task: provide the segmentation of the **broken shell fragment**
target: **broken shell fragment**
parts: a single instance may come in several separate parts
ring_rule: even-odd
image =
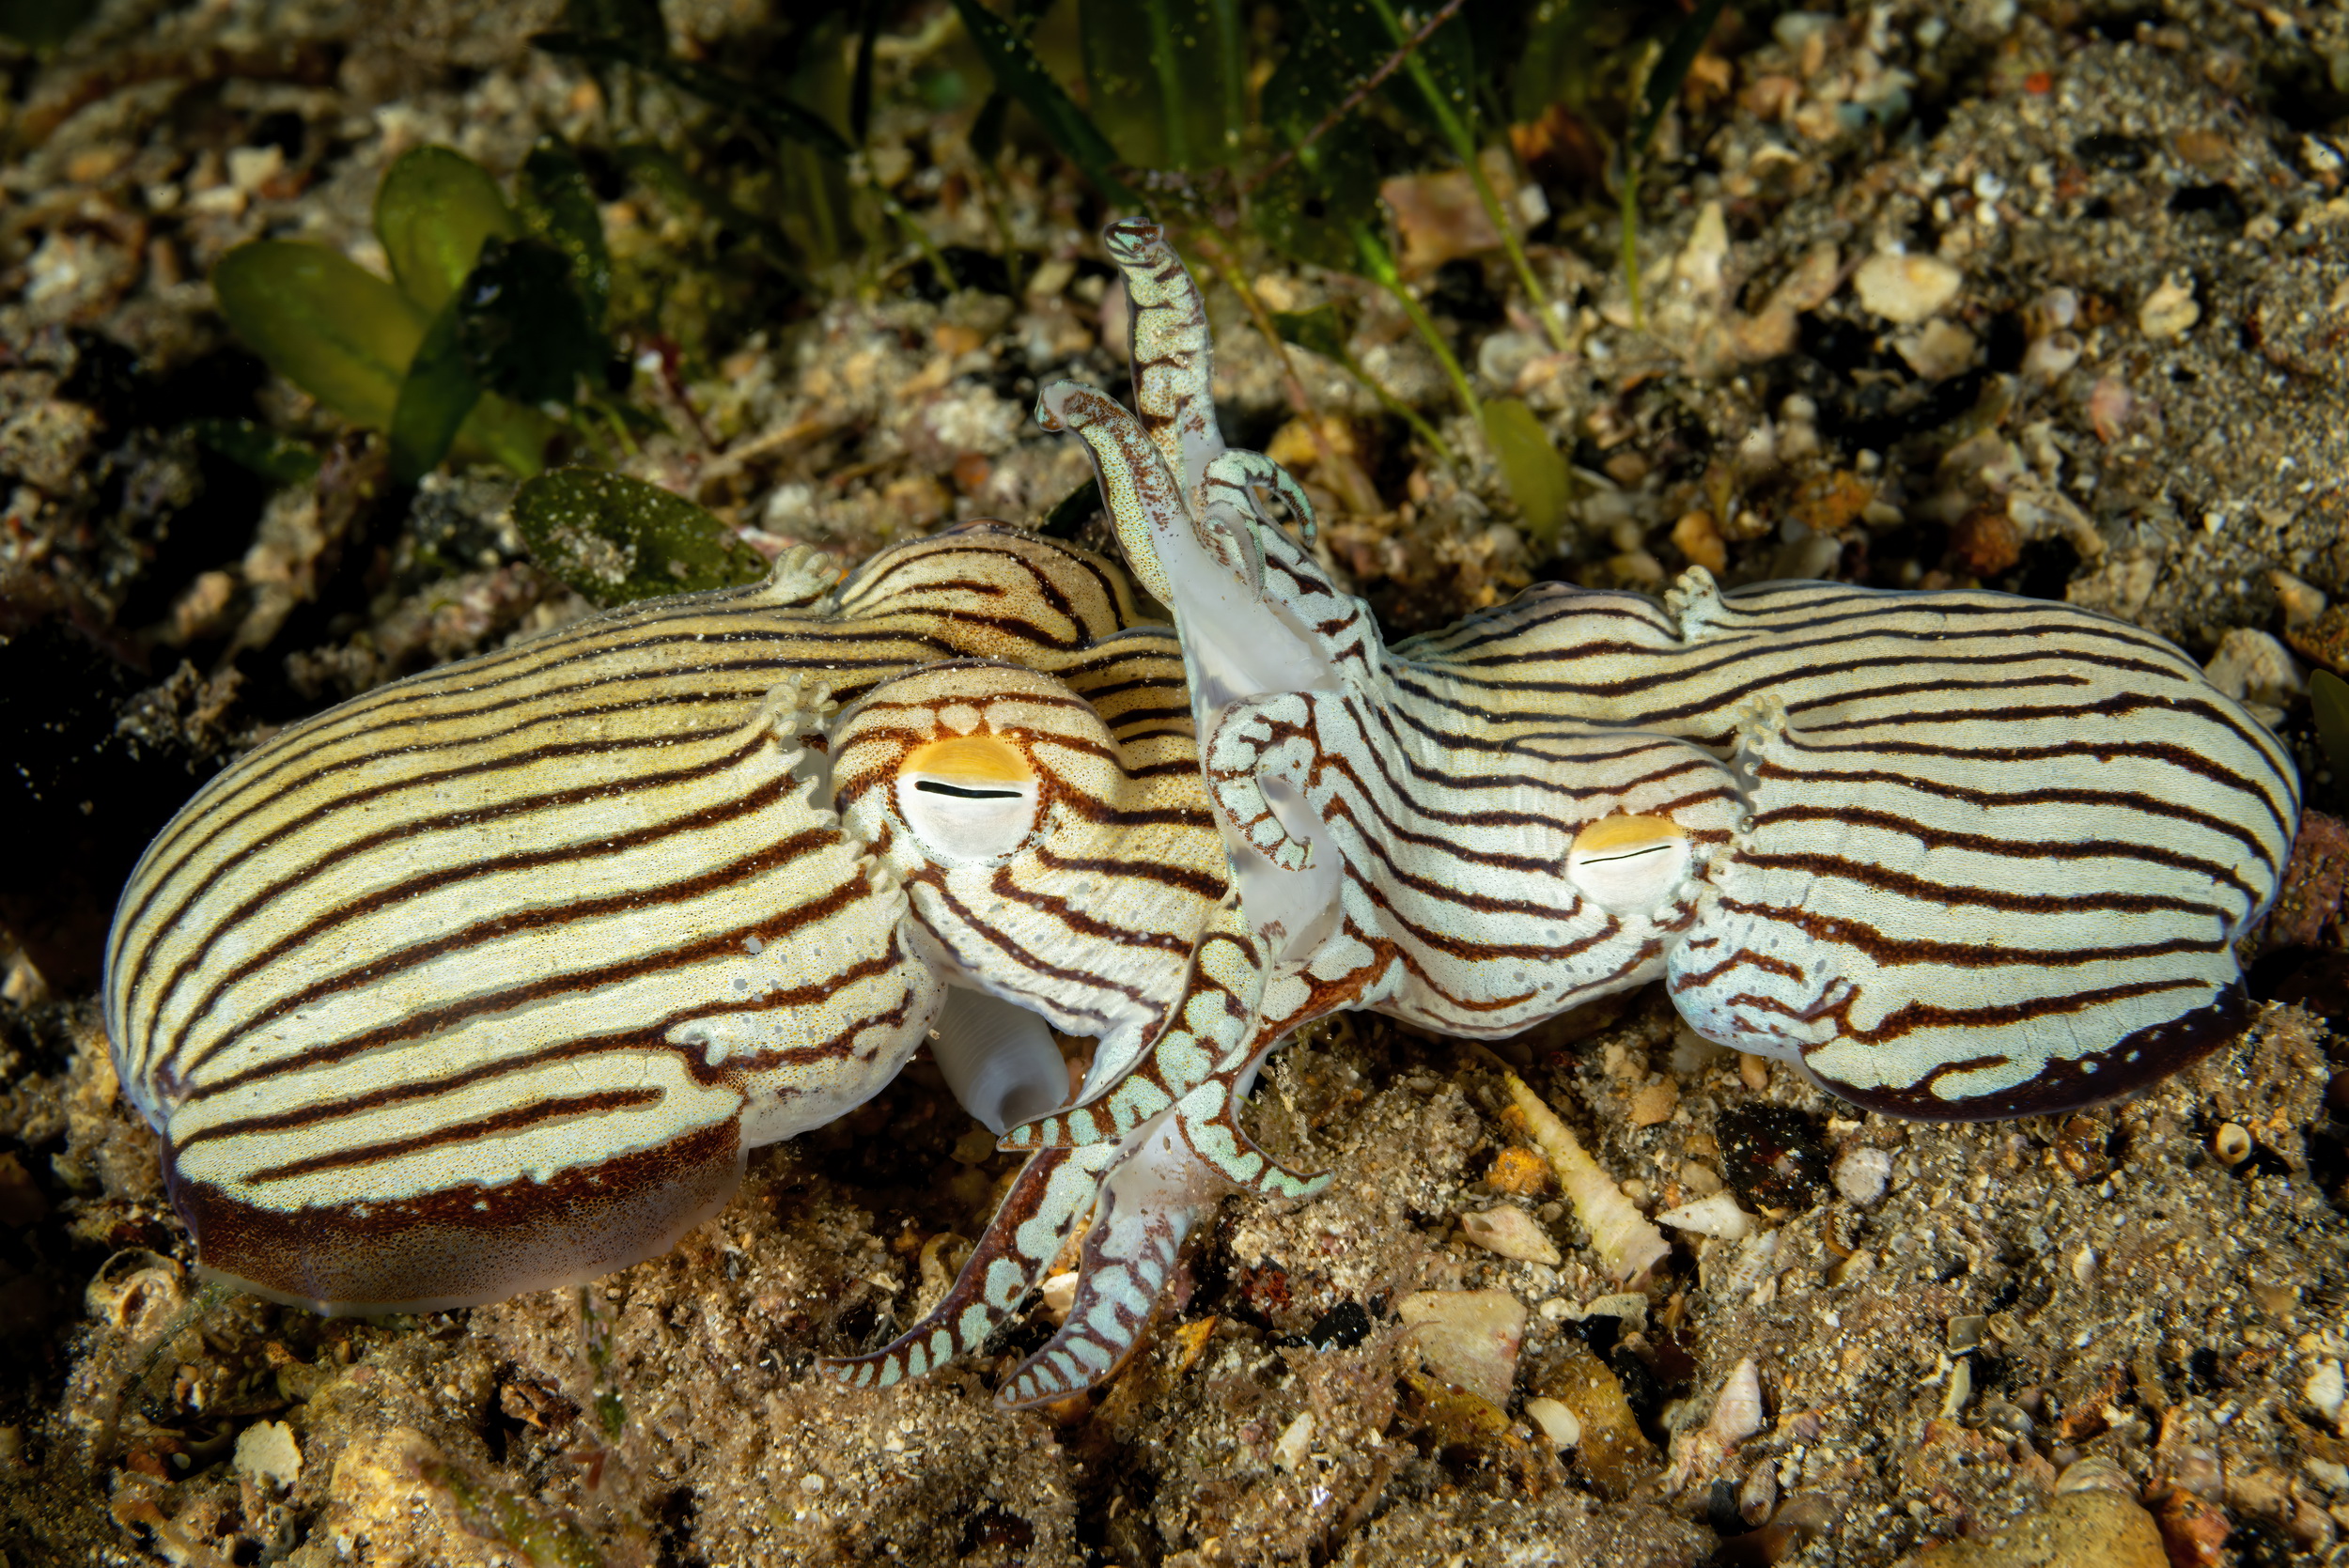
[[[1581,1424],[1572,1409],[1557,1399],[1542,1396],[1536,1396],[1524,1401],[1524,1412],[1536,1425],[1554,1448],[1562,1452],[1576,1447],[1581,1439]]]
[[[1724,1190],[1657,1215],[1657,1222],[1662,1225],[1731,1241],[1740,1241],[1755,1230],[1754,1218],[1739,1207],[1734,1196]]]
[[[1562,1262],[1562,1254],[1542,1225],[1525,1211],[1506,1204],[1487,1211],[1464,1213],[1458,1218],[1462,1234],[1474,1244],[1506,1258],[1555,1265]]]
[[[1517,1296],[1503,1291],[1417,1292],[1399,1300],[1395,1310],[1430,1373],[1497,1405],[1505,1404],[1515,1379],[1516,1362],[1529,1313]]]

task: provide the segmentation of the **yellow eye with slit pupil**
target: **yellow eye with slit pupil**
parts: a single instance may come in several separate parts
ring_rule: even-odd
[[[898,813],[931,858],[949,864],[996,860],[1021,847],[1035,827],[1040,784],[1023,751],[1010,741],[996,736],[946,737],[913,748],[900,763],[895,780]]]
[[[1614,913],[1634,913],[1656,908],[1678,892],[1692,857],[1686,831],[1668,817],[1620,814],[1585,826],[1570,846],[1566,860],[1567,877],[1585,896]]]

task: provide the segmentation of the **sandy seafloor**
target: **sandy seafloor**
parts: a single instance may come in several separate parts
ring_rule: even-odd
[[[607,138],[609,108],[586,76],[523,45],[550,6],[116,5],[52,60],[8,55],[10,162],[0,169],[0,1560],[8,1563],[1074,1563],[1685,1564],[1934,1562],[2259,1564],[2341,1560],[2349,1525],[2341,1363],[2349,1351],[2349,1050],[2337,860],[2300,863],[2287,954],[2257,970],[2266,1010],[2244,1038],[2133,1102],[2061,1119],[1939,1126],[1860,1114],[1761,1063],[1686,1049],[1654,991],[1500,1048],[1645,1211],[1729,1189],[1773,1239],[1766,1250],[1681,1233],[1641,1306],[1626,1308],[1572,1213],[1540,1180],[1490,1057],[1357,1015],[1288,1048],[1255,1099],[1259,1136],[1335,1182],[1308,1204],[1228,1200],[1195,1246],[1147,1348],[1099,1398],[1045,1415],[997,1414],[992,1385],[1047,1329],[1038,1311],[989,1354],[882,1393],[827,1385],[813,1358],[877,1343],[933,1295],[1008,1172],[923,1064],[843,1123],[754,1156],[739,1197],[675,1250],[588,1287],[413,1319],[355,1323],[199,1292],[146,1126],[118,1097],[94,999],[96,942],[130,858],[203,777],[274,726],[394,675],[568,621],[589,607],[527,564],[490,471],[390,490],[375,446],[237,353],[203,280],[227,245],[264,234],[308,236],[378,266],[366,200],[398,150],[444,140],[505,175],[541,129]],[[1587,477],[1559,546],[1532,545],[1439,377],[1390,306],[1369,302],[1356,352],[1470,454],[1463,479],[1423,461],[1343,371],[1299,360],[1373,490],[1352,507],[1289,421],[1271,357],[1220,286],[1218,404],[1235,439],[1295,457],[1322,505],[1330,560],[1399,632],[1438,624],[1543,576],[1648,587],[1709,556],[1731,581],[1828,574],[1890,586],[1979,582],[2110,610],[2210,658],[2295,746],[2312,807],[2342,805],[2314,750],[2301,674],[2349,646],[2322,606],[2349,590],[2349,12],[2323,4],[1888,3],[1737,31],[1672,125],[1642,231],[1649,313],[1633,326],[1604,198],[1557,173],[1533,257],[1576,312],[1568,354],[1541,341],[1497,257],[1453,268],[1436,303],[1486,392],[1525,396]],[[694,220],[638,195],[606,204],[614,252],[688,348],[683,399],[642,394],[669,426],[631,463],[777,543],[816,543],[843,562],[972,515],[1032,521],[1085,477],[1082,454],[1029,424],[1034,384],[1063,374],[1121,384],[1123,350],[1101,343],[1097,210],[1046,155],[1023,147],[1007,194],[1031,287],[924,296],[904,270],[846,264],[832,302],[752,325]],[[876,159],[940,244],[996,245],[957,118],[886,101]],[[1428,1376],[1395,1304],[1423,1293],[1501,1293],[1462,1337],[1501,1400],[1466,1401]],[[187,418],[257,416],[328,451],[319,479],[275,491],[193,443]],[[762,6],[672,6],[675,36],[712,59],[773,34]],[[1459,1217],[1511,1207],[1562,1261],[1513,1261],[1474,1241]],[[1763,1398],[1740,1442],[1696,1439],[1748,1358]],[[1625,1414],[1562,1453],[1524,1402]],[[1890,250],[1944,263],[1862,304],[1858,266]],[[1255,287],[1278,309],[1348,287],[1265,261]]]

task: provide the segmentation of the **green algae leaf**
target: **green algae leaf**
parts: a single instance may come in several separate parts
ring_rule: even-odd
[[[437,466],[448,451],[464,421],[480,400],[483,391],[459,341],[460,317],[458,299],[453,297],[432,319],[402,381],[389,428],[391,471],[396,483],[412,484]]]
[[[536,1568],[599,1568],[604,1560],[591,1538],[575,1520],[484,1482],[448,1462],[434,1460],[422,1467],[421,1479],[446,1494],[453,1502],[463,1533],[516,1552]]]
[[[310,446],[246,419],[200,419],[190,422],[188,428],[199,443],[280,486],[307,483],[318,474],[321,459]]]
[[[1081,53],[1093,118],[1129,163],[1157,168],[1199,170],[1232,163],[1244,130],[1245,65],[1238,7],[1217,0],[1078,0]]]
[[[2326,670],[2314,670],[2310,679],[2310,692],[2319,743],[2336,781],[2349,779],[2349,684]]]
[[[411,149],[393,163],[377,190],[373,221],[397,285],[428,315],[439,311],[465,280],[488,239],[512,239],[521,233],[521,225],[491,176],[478,164],[449,148],[428,146]]]
[[[604,359],[604,340],[589,322],[584,305],[571,286],[572,263],[558,248],[534,240],[506,241],[493,238],[482,246],[480,256],[454,298],[456,345],[470,374],[486,389],[525,404],[567,403],[572,398],[578,377],[599,375]]]
[[[1024,35],[976,0],[954,0],[955,9],[995,79],[995,85],[1030,112],[1062,153],[1070,159],[1103,195],[1119,206],[1146,210],[1146,204],[1115,174],[1119,157],[1114,147],[1044,67]]]
[[[586,597],[607,606],[663,595],[730,586],[757,581],[770,570],[767,562],[703,507],[657,486],[620,474],[568,467],[539,475],[521,486],[513,504],[513,517],[537,564]]]
[[[1488,399],[1482,404],[1483,431],[1521,515],[1522,529],[1532,542],[1546,545],[1556,539],[1572,495],[1569,467],[1530,408],[1520,398]]]
[[[221,311],[241,339],[275,369],[346,419],[373,429],[389,428],[401,380],[425,332],[428,315],[401,291],[333,250],[300,242],[261,240],[233,248],[215,266],[211,280]]]
[[[1346,116],[1311,142],[1307,140],[1328,114],[1347,97],[1363,70],[1376,69],[1377,57],[1362,67],[1360,31],[1335,31],[1316,13],[1268,82],[1262,96],[1262,115],[1279,145],[1299,148],[1295,157],[1273,171],[1255,193],[1251,214],[1264,241],[1291,260],[1341,272],[1357,272],[1361,261],[1351,229],[1377,221],[1379,166],[1370,133],[1360,112]]]
[[[220,309],[241,339],[278,372],[352,424],[378,430],[392,430],[404,381],[429,323],[423,311],[400,290],[324,246],[262,240],[233,248],[215,266],[211,280]],[[555,427],[543,414],[501,398],[485,396],[459,430],[455,449],[462,457],[492,460],[525,477],[538,473]]]
[[[542,137],[525,159],[516,181],[516,203],[523,227],[531,237],[558,250],[570,260],[572,283],[592,326],[601,327],[611,288],[612,266],[597,202],[583,167],[569,145],[557,136]]]
[[[1097,479],[1088,479],[1055,505],[1036,527],[1036,532],[1044,536],[1073,543],[1087,522],[1104,508]]]
[[[62,45],[83,23],[90,20],[97,8],[84,0],[0,0],[0,37],[8,38],[27,49],[43,53]]]

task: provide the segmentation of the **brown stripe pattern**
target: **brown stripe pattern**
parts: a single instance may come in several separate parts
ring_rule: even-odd
[[[1132,1053],[1181,991],[1193,945],[1224,890],[1222,852],[1201,799],[1179,656],[1170,628],[1143,621],[1115,567],[1019,531],[986,524],[889,551],[836,587],[819,556],[793,554],[759,587],[643,603],[366,694],[274,737],[216,778],[158,835],[124,892],[111,941],[105,1005],[125,1087],[166,1138],[171,1188],[206,1265],[278,1296],[334,1312],[446,1306],[597,1274],[664,1249],[733,1189],[746,1149],[831,1120],[880,1088],[924,1038],[948,983],[994,990]],[[870,770],[876,734],[916,714],[933,730],[969,722],[1021,737],[1050,774],[1047,832],[999,865],[940,867],[898,832]]]

